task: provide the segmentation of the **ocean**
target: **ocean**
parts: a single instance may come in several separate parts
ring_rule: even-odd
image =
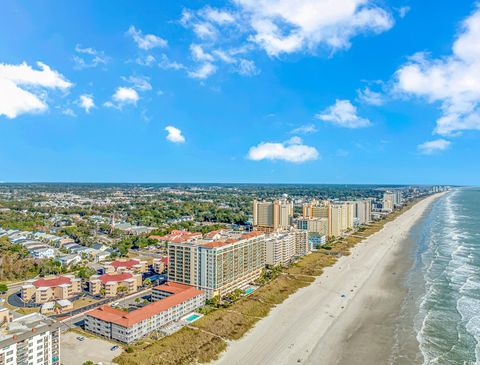
[[[480,188],[465,188],[452,191],[435,201],[422,219],[412,228],[410,235],[413,265],[406,275],[405,284],[408,293],[403,303],[395,333],[396,343],[390,363],[395,364],[416,364],[467,365],[480,364]]]

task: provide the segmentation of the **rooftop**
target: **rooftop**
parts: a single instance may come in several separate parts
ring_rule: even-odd
[[[138,264],[140,264],[140,261],[135,259],[132,259],[128,260],[116,260],[110,263],[110,265],[116,268],[121,267],[125,267],[129,269]]]
[[[123,273],[119,274],[104,274],[98,277],[99,280],[104,284],[108,282],[120,282],[133,277],[133,275],[129,273]]]
[[[71,279],[67,277],[63,276],[59,276],[59,277],[46,278],[42,278],[37,280],[32,283],[35,287],[39,288],[40,287],[52,287],[59,286],[65,284],[71,284]]]

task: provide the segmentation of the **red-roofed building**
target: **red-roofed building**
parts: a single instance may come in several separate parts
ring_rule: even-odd
[[[135,259],[120,259],[105,264],[104,269],[104,273],[118,273],[127,272],[144,273],[148,271],[148,265],[146,261]]]
[[[25,282],[21,289],[21,297],[24,302],[29,302],[33,300],[38,304],[42,304],[48,302],[56,300],[62,300],[71,298],[77,295],[81,292],[81,279],[77,278],[73,275],[65,275],[63,276],[52,276]]]
[[[172,232],[164,236],[150,236],[150,238],[154,238],[162,242],[169,242],[182,243],[191,242],[199,239],[202,238],[202,234],[198,232],[192,232],[181,230],[172,230]]]
[[[152,263],[153,271],[156,273],[160,274],[164,272],[164,271],[168,269],[168,262],[169,260],[167,256],[161,256],[163,257],[153,259],[153,265]]]
[[[125,343],[132,343],[154,331],[158,331],[163,327],[173,322],[178,321],[183,317],[205,304],[205,294],[201,291],[187,285],[172,283],[168,283],[152,289],[152,298],[157,298],[159,299],[143,307],[127,313],[127,312],[104,305],[86,313],[85,318],[85,329],[98,335]]]
[[[99,275],[94,275],[90,277],[88,284],[89,292],[93,295],[98,295],[102,294],[102,289],[106,290],[104,294],[107,297],[113,297],[118,295],[120,287],[126,287],[126,293],[129,294],[136,292],[138,289],[138,287],[142,285],[142,275],[128,272],[122,272],[120,273],[115,273]]]

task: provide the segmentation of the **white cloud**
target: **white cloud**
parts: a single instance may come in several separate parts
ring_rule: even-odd
[[[179,63],[175,61],[171,61],[166,54],[162,54],[161,58],[158,64],[159,67],[163,69],[171,69],[178,70],[183,69],[186,67],[184,65]]]
[[[291,53],[301,51],[315,51],[317,47],[322,46],[333,52],[337,50],[349,48],[351,38],[361,33],[367,32],[380,33],[390,29],[393,25],[393,20],[390,14],[370,0],[234,0],[237,11],[221,18],[229,21],[223,23],[229,26],[236,19],[240,29],[244,30],[247,40],[255,43],[263,49],[271,56],[278,56],[284,53]],[[198,12],[205,17],[206,12]]]
[[[191,44],[190,46],[190,50],[193,58],[197,61],[205,61],[210,62],[214,60],[213,56],[211,54],[207,53],[203,50],[202,46],[198,44]]]
[[[369,87],[365,87],[362,91],[362,89],[358,89],[357,92],[358,100],[363,103],[371,105],[379,106],[384,104],[384,99],[382,94],[378,92],[372,91]]]
[[[451,142],[444,139],[438,139],[436,140],[428,141],[424,143],[417,146],[419,151],[424,154],[433,154],[437,152],[446,150],[449,146],[450,146]]]
[[[133,25],[128,28],[127,34],[130,35],[140,49],[145,50],[149,50],[158,47],[162,48],[167,46],[167,41],[159,36],[152,34],[143,34],[141,30],[137,30]]]
[[[299,137],[292,137],[291,139],[283,143],[267,142],[263,142],[255,146],[251,147],[248,153],[248,159],[256,161],[265,160],[281,160],[296,163],[302,163],[311,160],[315,160],[319,158],[319,153],[315,147],[304,145],[302,139]]]
[[[241,59],[238,64],[238,73],[245,76],[252,76],[257,75],[261,72],[260,71],[256,66],[256,65],[253,61],[245,59]]]
[[[147,91],[152,89],[152,86],[150,82],[150,78],[146,76],[132,76],[134,75],[127,77],[122,77],[123,80],[131,84],[134,89],[141,91]]]
[[[104,106],[113,108],[120,109],[125,105],[129,104],[134,106],[140,98],[137,92],[134,88],[126,87],[118,87],[112,97],[112,101],[108,101],[104,103]]]
[[[199,22],[194,24],[193,25],[193,30],[198,37],[202,39],[212,39],[217,37],[217,32],[215,27],[209,23],[207,22]]]
[[[398,11],[400,18],[404,18],[411,9],[409,6],[404,6],[400,8],[399,7]]]
[[[62,109],[62,114],[67,115],[65,116],[75,117],[77,116],[75,112],[70,108],[68,108],[63,110]]]
[[[93,96],[88,94],[82,94],[84,95],[80,95],[78,104],[84,109],[86,113],[89,113],[91,109],[95,107]]]
[[[296,128],[289,132],[292,134],[308,134],[317,132],[316,126],[313,124],[307,124]]]
[[[165,127],[165,131],[167,131],[167,134],[166,139],[174,143],[184,143],[185,141],[185,139],[183,135],[182,134],[181,130],[173,126],[169,126]]]
[[[395,75],[396,86],[395,90],[401,94],[423,97],[430,103],[439,103],[443,115],[436,122],[435,133],[446,136],[456,135],[465,130],[480,130],[480,9],[477,10],[463,21],[461,29],[453,45],[451,55],[431,60],[426,53],[419,53],[411,57],[409,61],[398,69]]]
[[[155,57],[153,55],[149,54],[145,56],[137,57],[134,62],[142,66],[152,66],[156,61]]]
[[[99,65],[104,65],[108,63],[109,59],[102,51],[98,51],[93,48],[89,47],[84,48],[83,49],[81,45],[77,44],[75,48],[77,55],[73,56],[73,59],[75,64],[75,68],[78,69],[91,68],[96,67]]]
[[[214,23],[221,24],[229,24],[234,22],[235,18],[233,14],[227,11],[212,8],[207,6],[207,7],[203,9],[200,11],[204,18]]]
[[[198,79],[205,79],[212,75],[216,72],[216,66],[211,63],[204,63],[198,68],[194,70],[189,71],[188,74],[190,77]]]
[[[25,113],[36,113],[45,111],[48,107],[46,100],[46,89],[54,89],[65,90],[69,89],[72,85],[65,77],[44,63],[38,62],[37,65],[40,70],[35,70],[26,63],[16,65],[0,63],[0,115],[4,115],[8,118],[13,118]]]
[[[315,117],[320,120],[334,124],[342,127],[351,128],[358,128],[370,126],[371,124],[369,120],[358,116],[356,107],[348,100],[339,100],[337,99],[334,105],[327,108],[322,112],[316,115]]]

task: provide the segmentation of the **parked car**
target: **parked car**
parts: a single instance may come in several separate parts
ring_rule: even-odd
[[[113,351],[117,350],[119,347],[116,345],[110,348],[112,349],[109,350]]]

